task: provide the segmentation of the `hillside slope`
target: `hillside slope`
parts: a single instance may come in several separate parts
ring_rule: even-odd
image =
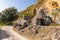
[[[60,33],[59,35],[60,31],[59,33],[60,29],[60,1],[58,0],[38,0],[36,3],[24,10],[20,12],[19,11],[19,15],[18,13],[19,17],[17,21],[15,22],[14,26],[15,30],[19,31],[17,32],[23,35],[31,38],[33,35],[33,40],[38,40],[36,39],[41,40],[60,40]],[[50,27],[51,27],[51,28],[50,29]],[[58,27],[59,27],[59,28],[58,29]]]

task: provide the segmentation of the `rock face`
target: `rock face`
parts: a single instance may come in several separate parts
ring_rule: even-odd
[[[48,0],[48,1],[44,2],[45,4],[43,4],[41,6],[39,6],[39,8],[35,8],[35,13],[37,14],[34,17],[31,17],[26,15],[20,20],[17,22],[14,25],[15,28],[17,28],[18,31],[20,31],[20,30],[22,31],[23,30],[24,32],[23,32],[23,36],[24,34],[26,35],[27,34],[29,36],[33,35],[33,36],[35,36],[36,39],[33,39],[36,40],[37,39],[37,40],[60,40],[60,26],[59,27],[57,26],[56,28],[55,24],[59,24],[60,25],[60,7],[59,6],[60,5],[60,2],[56,0]],[[55,26],[49,26],[51,24]],[[38,0],[38,1],[42,1],[42,0]],[[33,13],[34,14],[34,12],[31,13],[31,14]],[[31,12],[31,11],[28,11]],[[53,24],[53,23],[55,23]],[[25,33],[27,33],[25,34]],[[32,38],[33,38],[33,37]]]
[[[60,15],[59,17],[60,13],[60,12],[57,11],[60,9],[60,0],[48,0],[47,2],[46,0],[45,7],[47,7],[49,11],[48,15],[49,13],[49,15],[53,20],[56,24],[60,24]],[[55,12],[57,14],[55,15],[56,14],[52,15],[52,12]],[[53,10],[54,10],[55,11],[53,11]]]
[[[60,10],[59,12],[60,8],[57,8],[56,11],[58,12],[56,12],[54,21],[56,24],[60,24]]]
[[[19,22],[14,24],[14,27],[18,29],[19,30],[26,28],[30,23],[29,21],[23,19]]]
[[[39,25],[43,26],[47,26],[52,23],[52,20],[50,16],[46,15],[48,12],[45,7],[40,7],[39,11],[37,11],[36,16],[35,15],[32,19],[30,16],[25,15],[20,21],[19,23],[19,21],[14,24],[16,25],[14,25],[18,30],[23,29],[29,26],[30,25],[34,25],[38,26]]]
[[[41,19],[37,18],[36,23],[38,25],[46,26],[50,24],[51,24],[52,21],[50,17],[46,16],[48,17],[40,18]]]
[[[51,17],[46,15],[46,14],[49,12],[45,10],[47,9],[40,7],[40,10],[39,8],[40,11],[39,10],[34,18],[33,17],[32,24],[37,25],[41,25],[46,26],[52,23],[52,21]]]
[[[14,24],[14,27],[18,29],[16,30],[20,30],[25,28],[30,25],[31,19],[30,21],[31,17],[25,15],[23,18]]]
[[[23,19],[26,20],[31,20],[33,18],[31,16],[25,15],[24,15]]]
[[[39,19],[41,20],[41,25],[43,26],[47,26],[52,23],[52,22],[51,18],[47,16],[47,17]]]
[[[39,8],[39,9],[36,7],[34,12],[32,13],[34,14],[35,11],[36,15],[33,17],[29,16],[29,14],[28,15],[24,15],[22,19],[14,24],[14,28],[15,26],[18,30],[23,29],[30,26],[31,25],[40,26],[38,25],[43,26],[48,26],[53,22],[57,24],[60,24],[60,12],[57,11],[55,15],[55,13],[53,14],[51,13],[55,11],[52,11],[58,8],[60,11],[59,6],[60,1],[59,3],[57,0],[49,0],[51,1],[47,0],[49,1],[44,1],[44,2]],[[28,14],[30,12],[31,14],[31,11],[28,12]],[[39,0],[37,1],[41,1],[43,0]],[[51,9],[50,7],[51,5]],[[57,13],[57,17],[56,15]],[[45,3],[47,4],[44,4]]]

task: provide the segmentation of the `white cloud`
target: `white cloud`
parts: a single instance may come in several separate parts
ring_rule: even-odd
[[[12,0],[0,0],[0,12],[6,8],[11,7],[12,3],[13,4],[12,2],[11,4]]]
[[[3,10],[6,3],[5,4],[5,0],[0,0],[0,12]]]

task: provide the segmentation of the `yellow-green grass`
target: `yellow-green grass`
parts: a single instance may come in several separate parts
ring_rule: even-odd
[[[60,26],[60,24],[52,23],[48,26]]]

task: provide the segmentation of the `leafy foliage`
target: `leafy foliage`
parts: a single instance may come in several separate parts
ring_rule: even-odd
[[[13,8],[15,7],[11,7],[9,8],[8,8],[2,11],[0,19],[1,23],[3,23],[7,24],[5,23],[12,24],[12,20],[13,22],[17,17],[17,12],[18,14],[17,9]]]

